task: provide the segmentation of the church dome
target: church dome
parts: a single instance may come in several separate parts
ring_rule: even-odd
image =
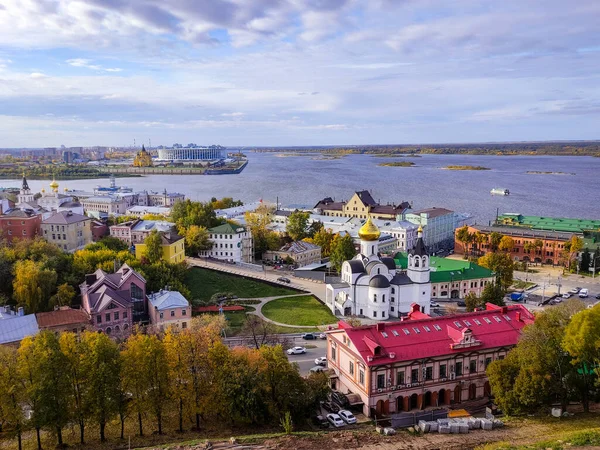
[[[58,188],[59,186],[59,185],[54,178],[53,180],[50,184],[50,187],[54,190]]]
[[[369,216],[367,220],[363,226],[358,230],[358,235],[361,240],[368,241],[375,241],[379,239],[381,233],[377,226],[372,222],[370,216]]]
[[[377,288],[386,288],[390,287],[390,283],[388,279],[383,275],[376,275],[370,280],[369,285],[370,287]]]

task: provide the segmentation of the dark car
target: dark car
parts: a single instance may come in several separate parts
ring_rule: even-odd
[[[342,393],[338,391],[332,391],[331,394],[331,398],[333,403],[335,403],[341,407],[342,409],[346,409],[350,407],[350,403],[347,397]]]
[[[336,413],[341,409],[338,405],[333,402],[327,401],[323,401],[319,404],[321,404],[322,408],[331,413]]]
[[[600,294],[598,294],[594,297],[597,299],[600,299]]]
[[[458,307],[466,307],[466,303],[463,301],[458,301],[457,304]]]
[[[278,281],[290,284],[291,282],[288,278],[284,277],[280,277],[276,280]]]
[[[312,333],[305,333],[302,335],[302,339],[309,340],[315,340],[316,338],[316,336]]]
[[[313,416],[313,423],[321,428],[329,428],[330,425],[326,417],[321,415],[316,415],[318,416]]]

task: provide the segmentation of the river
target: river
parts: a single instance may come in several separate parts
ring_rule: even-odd
[[[599,219],[600,159],[592,157],[449,155],[424,155],[418,158],[384,158],[365,155],[353,155],[331,160],[318,160],[318,155],[285,157],[272,153],[248,153],[249,164],[241,174],[212,176],[180,176],[156,175],[138,178],[118,178],[116,183],[138,189],[180,191],[193,200],[207,200],[211,198],[228,196],[248,202],[260,199],[275,201],[277,197],[282,205],[302,205],[311,207],[324,197],[330,196],[336,199],[348,199],[355,190],[369,189],[375,199],[385,203],[390,202],[411,201],[415,209],[437,206],[471,214],[478,224],[486,224],[495,217],[496,212],[516,212],[526,215]],[[97,184],[108,185],[108,179],[60,180],[60,191],[65,187],[90,191]],[[478,171],[455,171],[442,169],[449,165],[470,165],[487,167],[492,170]],[[380,162],[407,160],[415,163],[414,167],[379,167]],[[49,181],[31,180],[28,184],[35,193],[43,187],[48,188]],[[495,187],[510,189],[510,196],[492,196],[489,191]],[[1,180],[0,187],[19,186],[21,180]],[[526,171],[564,172],[566,175],[527,174]]]

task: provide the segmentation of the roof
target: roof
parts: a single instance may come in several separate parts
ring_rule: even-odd
[[[141,220],[140,220],[135,223],[131,229],[135,232],[148,232],[154,229],[158,231],[165,232],[169,232],[175,225],[174,223],[166,221]]]
[[[359,273],[364,272],[365,269],[364,264],[361,260],[351,260],[347,261],[350,266],[352,274],[353,273]]]
[[[295,211],[285,210],[281,210],[277,209],[273,214],[275,216],[283,216],[288,217]]]
[[[373,198],[368,190],[365,190],[361,191],[356,191],[355,193],[361,200],[365,205],[373,206],[377,205],[377,203]]]
[[[506,225],[529,228],[535,230],[558,231],[576,233],[581,233],[585,230],[600,230],[600,220],[596,220],[569,218],[558,218],[538,216],[526,216],[516,213],[506,213],[498,216],[497,225]]]
[[[564,232],[558,232],[530,229],[523,227],[499,226],[493,226],[471,225],[470,227],[485,233],[497,232],[511,237],[534,238],[553,240],[566,241],[570,240],[574,233]]]
[[[164,245],[170,245],[176,242],[180,241],[185,238],[175,232],[161,232],[161,243]]]
[[[364,361],[370,367],[395,362],[437,357],[457,353],[469,348],[478,351],[493,348],[515,346],[523,328],[534,321],[534,316],[522,305],[512,305],[503,308],[488,304],[488,309],[469,313],[394,322],[384,322],[368,326],[352,327],[344,322],[339,323]],[[473,338],[469,341],[461,341],[469,329]]]
[[[119,203],[124,202],[122,198],[113,197],[108,195],[106,196],[99,196],[89,197],[82,200],[84,203],[88,203],[92,202],[97,203],[105,203],[110,204],[115,203]]]
[[[39,331],[38,323],[37,323],[35,314],[24,315],[24,316],[0,314],[0,344],[5,344],[18,342],[28,336],[37,334]]]
[[[443,258],[431,256],[429,262],[430,270],[430,279],[431,283],[445,282],[474,279],[487,278],[493,277],[493,272],[486,268],[477,264],[468,261],[448,258]],[[395,253],[394,260],[398,266],[406,269],[408,263],[407,254],[402,252]]]
[[[35,314],[39,327],[43,329],[46,328],[79,324],[84,323],[89,321],[89,317],[85,311],[80,309],[72,309],[67,307],[65,308],[61,308],[57,310],[47,312],[37,313]]]
[[[386,265],[386,267],[390,270],[396,270],[396,264],[393,258],[389,257],[381,257],[380,259],[382,263]]]
[[[32,210],[10,209],[12,210],[9,210],[5,213],[1,215],[1,217],[6,218],[16,218],[29,219],[37,217],[39,215],[35,214]]]
[[[209,233],[218,234],[233,234],[242,233],[246,231],[245,227],[239,225],[235,226],[228,222],[219,226],[208,229]]]
[[[205,312],[220,312],[220,308],[224,311],[243,311],[245,310],[243,306],[239,305],[235,305],[227,306],[220,307],[216,305],[212,305],[210,306],[205,306],[203,307],[199,306],[193,307],[193,311],[202,313]]]
[[[314,207],[314,209],[337,210],[342,211],[344,206],[345,202],[335,202],[331,197],[327,197],[317,203]]]
[[[410,204],[407,202],[403,202],[398,205],[376,205],[372,207],[370,211],[371,213],[386,214],[400,214],[405,210],[410,208]]]
[[[390,284],[389,280],[383,275],[374,275],[376,276],[372,277],[369,283],[369,286],[375,288],[387,288],[391,285]]]
[[[409,252],[411,255],[422,256],[427,256],[428,254],[425,247],[421,233],[419,233],[419,236],[414,246]],[[420,228],[419,231],[421,231]]]
[[[82,288],[87,287],[90,310],[94,312],[101,311],[113,301],[126,308],[132,301],[129,289],[119,290],[122,285],[133,275],[145,284],[146,281],[141,275],[125,263],[113,274],[108,274],[100,269],[96,270],[93,274],[86,275],[86,281],[80,285]]]
[[[288,253],[297,254],[302,253],[308,251],[320,249],[320,246],[304,241],[296,241],[287,244],[280,248],[279,252],[284,252]]]
[[[89,217],[68,211],[61,211],[56,213],[47,219],[43,220],[42,224],[52,224],[67,225],[91,220]]]
[[[172,308],[185,308],[189,307],[189,303],[181,293],[177,291],[166,291],[162,290],[158,292],[147,296],[150,303],[156,310],[160,311]]]
[[[428,208],[416,211],[412,211],[411,214],[418,215],[424,214],[428,216],[428,218],[433,218],[449,214],[454,214],[454,211],[443,208],[431,207],[433,208]]]

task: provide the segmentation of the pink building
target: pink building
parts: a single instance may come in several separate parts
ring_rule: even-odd
[[[177,327],[186,328],[191,317],[191,308],[188,301],[184,298],[182,294],[177,291],[160,290],[159,292],[148,295],[150,321],[157,329],[162,331],[169,326],[173,325]]]
[[[126,337],[131,331],[133,324],[145,320],[147,316],[145,295],[146,291],[146,282],[144,278],[125,263],[115,274],[108,274],[100,269],[92,274],[86,275],[86,281],[80,285],[82,297],[82,307],[90,317],[93,325],[96,329],[115,337]]]

